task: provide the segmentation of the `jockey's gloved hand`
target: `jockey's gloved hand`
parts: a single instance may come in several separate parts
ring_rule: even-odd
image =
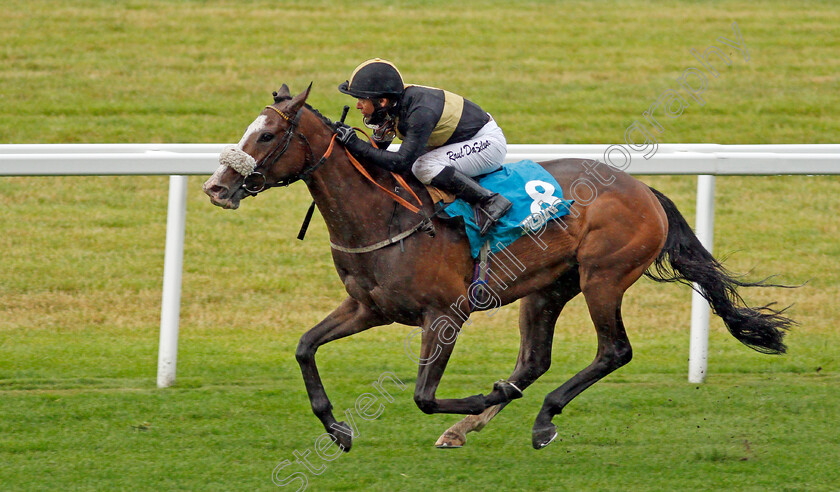
[[[352,141],[358,140],[355,130],[347,124],[340,122],[335,122],[335,130],[336,138],[346,147],[350,145]]]

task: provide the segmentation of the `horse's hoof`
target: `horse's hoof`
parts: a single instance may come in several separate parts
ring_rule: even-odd
[[[333,439],[333,442],[341,448],[345,453],[350,451],[352,444],[352,429],[343,421],[332,424],[329,433]]]
[[[466,440],[466,436],[458,433],[448,430],[441,435],[435,444],[436,447],[442,449],[456,448],[460,448],[464,445]]]
[[[532,433],[532,442],[534,449],[541,449],[548,445],[556,439],[558,435],[555,425],[551,424],[549,425],[551,426],[540,429],[534,429]]]
[[[494,383],[493,389],[502,393],[508,401],[514,400],[515,399],[522,398],[523,392],[517,386],[510,382],[506,380],[500,380]]]

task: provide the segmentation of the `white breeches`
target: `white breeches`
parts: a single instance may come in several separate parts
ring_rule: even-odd
[[[422,183],[427,184],[448,165],[454,167],[466,175],[472,177],[492,172],[499,169],[506,155],[506,139],[500,127],[492,119],[480,129],[475,136],[468,140],[447,145],[434,149],[420,156],[414,163],[412,167],[412,172]]]

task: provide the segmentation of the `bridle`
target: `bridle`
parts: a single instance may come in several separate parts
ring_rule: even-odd
[[[239,188],[245,196],[255,196],[270,188],[287,186],[302,179],[309,186],[311,175],[327,161],[331,155],[335,145],[337,135],[333,133],[326,151],[318,161],[313,163],[314,159],[311,145],[304,134],[297,131],[304,107],[302,105],[293,117],[270,105],[264,108],[274,111],[289,124],[280,142],[268,154],[255,164],[252,172],[246,176]],[[359,162],[344,148],[349,161],[365,178],[387,194],[399,204],[411,211],[422,216],[423,220],[411,229],[396,236],[369,246],[358,248],[348,248],[330,243],[332,248],[347,253],[363,253],[373,251],[398,242],[421,229],[434,238],[434,227],[429,218],[421,211],[422,203],[417,195],[400,175],[391,173],[398,183],[411,194],[419,206],[414,205],[377,182]],[[304,170],[279,180],[275,183],[268,183],[265,174],[256,170],[259,168],[268,169],[286,152],[295,136],[301,139],[305,147]],[[298,237],[302,240],[314,210],[315,201],[310,206]],[[342,122],[349,108],[345,106]]]
[[[270,188],[287,186],[299,180],[303,180],[308,183],[310,175],[327,160],[328,154],[321,158],[318,163],[311,164],[314,159],[311,146],[303,133],[297,131],[303,110],[302,106],[293,117],[269,104],[265,109],[271,109],[290,124],[277,146],[257,163],[252,173],[245,177],[241,186],[245,195],[254,196]],[[296,174],[281,179],[274,183],[268,183],[265,174],[257,170],[258,168],[267,169],[274,165],[277,161],[288,149],[295,135],[301,139],[305,147],[304,170]]]
[[[254,196],[270,188],[287,186],[299,180],[309,184],[311,175],[327,161],[331,155],[335,145],[337,135],[333,133],[328,148],[319,160],[313,164],[314,159],[311,146],[305,136],[297,130],[304,107],[301,107],[293,117],[270,105],[265,107],[274,111],[290,123],[280,143],[254,166],[254,170],[246,176],[240,188],[246,196]],[[306,152],[303,170],[297,173],[279,180],[275,183],[268,183],[265,174],[255,170],[265,165],[271,166],[287,151],[290,144],[296,134],[304,143]],[[368,180],[400,204],[415,213],[419,213],[422,206],[421,200],[401,176],[395,173],[391,173],[400,185],[410,193],[419,206],[414,205],[377,182],[359,162],[345,148],[344,151],[353,166]],[[252,176],[260,180],[256,183],[251,181]]]

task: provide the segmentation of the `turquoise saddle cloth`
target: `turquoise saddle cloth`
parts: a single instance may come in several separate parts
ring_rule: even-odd
[[[462,199],[457,199],[444,208],[444,212],[451,217],[460,217],[464,220],[473,258],[478,258],[482,245],[489,240],[491,253],[496,253],[531,231],[535,232],[541,229],[546,221],[568,215],[569,209],[574,201],[563,199],[561,188],[555,179],[542,166],[532,161],[526,160],[505,165],[498,171],[479,177],[478,181],[482,186],[507,198],[513,205],[506,215],[495,224],[485,236],[480,236],[473,207]]]

